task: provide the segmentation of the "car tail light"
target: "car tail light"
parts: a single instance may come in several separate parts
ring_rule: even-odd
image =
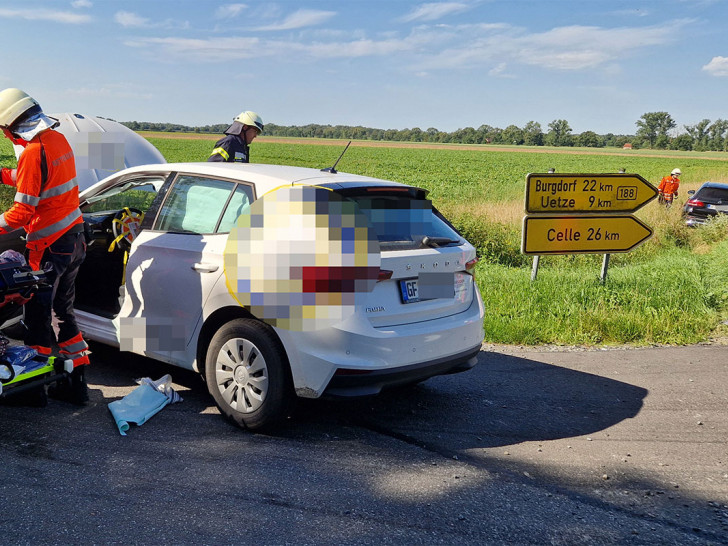
[[[687,205],[689,206],[698,207],[704,207],[705,203],[697,199],[694,198],[687,201]]]
[[[380,269],[378,276],[377,282],[378,282],[391,279],[392,275],[393,275],[393,271],[389,270],[384,270]]]
[[[475,275],[475,267],[479,260],[480,259],[476,257],[465,264],[465,267],[466,271],[474,277]]]

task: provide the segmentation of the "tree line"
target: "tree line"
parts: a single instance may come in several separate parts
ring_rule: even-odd
[[[677,124],[667,112],[650,112],[642,115],[636,123],[637,131],[631,135],[600,134],[590,131],[574,134],[567,120],[560,119],[550,122],[545,131],[539,122],[530,121],[522,127],[510,125],[503,129],[485,124],[478,127],[465,127],[452,132],[441,131],[435,128],[379,129],[360,126],[310,124],[301,126],[287,126],[270,123],[265,125],[265,135],[302,138],[316,138],[470,144],[503,144],[512,145],[582,147],[623,147],[628,144],[635,148],[644,148],[706,151],[711,150],[728,151],[728,120],[703,120],[695,125],[684,126],[685,133],[675,134]],[[135,131],[184,132],[222,134],[230,124],[219,124],[200,126],[190,126],[175,124],[131,121],[121,123]]]

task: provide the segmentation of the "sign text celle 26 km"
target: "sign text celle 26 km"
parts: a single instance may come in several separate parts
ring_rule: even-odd
[[[547,173],[545,174],[528,174],[526,181],[526,213],[575,213],[579,214],[598,213],[629,213],[637,210],[655,198],[659,191],[639,174],[567,174]]]
[[[522,252],[527,255],[589,253],[604,253],[629,252],[652,235],[652,230],[637,218],[631,215],[589,216],[547,216],[525,216],[523,223],[523,233]]]

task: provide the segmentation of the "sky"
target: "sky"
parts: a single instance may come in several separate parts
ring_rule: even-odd
[[[603,1],[599,0],[467,0],[422,2],[405,0],[248,0],[238,3],[201,0],[0,0],[0,29],[4,38],[0,88],[19,87],[38,100],[47,113],[73,112],[125,121],[167,122],[195,126],[230,122],[241,111],[254,110],[268,123],[283,125],[327,124],[356,125],[385,129],[434,128],[449,132],[465,127],[523,125],[530,121],[539,122],[546,133],[552,120],[566,119],[575,134],[589,130],[599,133],[635,134],[637,121],[646,112],[667,111],[677,123],[676,133],[703,120],[728,119],[728,0]]]

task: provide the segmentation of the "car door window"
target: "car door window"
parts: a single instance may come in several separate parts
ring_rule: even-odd
[[[236,188],[226,208],[216,233],[227,233],[234,227],[239,216],[247,210],[253,200],[252,188],[250,186],[239,184]]]
[[[229,200],[235,186],[234,182],[187,175],[180,175],[171,188],[157,219],[156,230],[175,232],[188,232],[205,234],[214,233],[222,212]]]

